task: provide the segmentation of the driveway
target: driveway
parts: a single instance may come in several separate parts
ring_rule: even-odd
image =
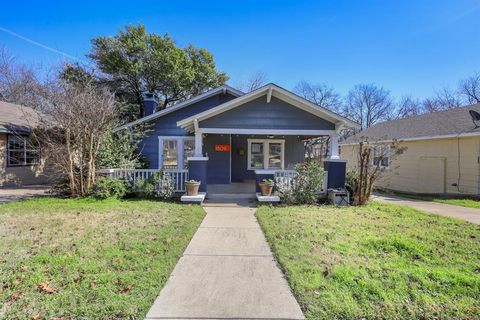
[[[423,211],[439,215],[451,217],[460,219],[476,224],[480,224],[480,209],[471,208],[440,203],[436,202],[405,198],[400,197],[381,194],[374,194],[371,199],[374,200],[393,204],[407,206]]]
[[[3,188],[5,187],[0,188],[0,204],[12,201],[21,200],[42,196],[46,196],[49,188],[48,186],[41,185],[39,186],[13,187],[9,188]]]
[[[255,216],[255,209],[246,204],[214,203],[205,205],[206,216],[172,273],[168,281],[148,313],[145,319],[304,319],[302,312],[274,259]]]

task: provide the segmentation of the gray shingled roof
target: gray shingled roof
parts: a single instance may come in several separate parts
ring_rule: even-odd
[[[31,108],[18,105],[2,101],[0,101],[0,132],[4,132],[8,133],[29,132],[32,126],[38,123],[39,118],[38,113]]]
[[[475,128],[468,110],[474,110],[480,113],[480,104],[475,104],[464,107],[430,113],[403,119],[388,121],[377,124],[346,139],[342,144],[351,144],[366,140],[370,141],[393,140],[397,140],[414,138],[427,137],[480,132],[480,128]]]

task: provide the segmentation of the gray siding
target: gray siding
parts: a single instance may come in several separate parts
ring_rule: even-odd
[[[256,128],[265,129],[292,129],[315,130],[335,130],[335,124],[320,118],[287,103],[272,96],[270,104],[266,102],[266,97],[264,96],[233,109],[200,122],[200,127],[207,128],[229,128],[252,129]]]
[[[158,168],[158,136],[187,136],[191,134],[176,125],[176,122],[212,108],[235,98],[232,94],[227,93],[225,94],[219,94],[178,110],[156,119],[148,124],[146,137],[141,142],[139,146],[140,152],[147,160],[149,162],[150,168]]]

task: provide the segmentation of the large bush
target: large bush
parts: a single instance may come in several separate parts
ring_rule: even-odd
[[[162,171],[152,174],[148,179],[138,179],[135,188],[135,192],[138,197],[147,198],[156,198],[164,200],[170,200],[174,195],[174,182],[169,174]]]
[[[115,179],[108,177],[103,177],[98,179],[90,189],[88,195],[92,196],[98,199],[116,198],[120,199],[126,196],[131,190],[131,185],[129,181],[119,179]]]
[[[294,178],[287,180],[282,178],[276,179],[275,184],[276,190],[282,201],[283,202],[289,204],[314,204],[318,202],[321,188],[322,188],[325,173],[320,163],[315,161],[308,161],[310,162],[301,163],[296,165],[296,174]]]

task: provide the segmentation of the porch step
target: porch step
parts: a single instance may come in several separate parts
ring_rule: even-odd
[[[213,193],[208,193],[207,198],[207,200],[228,200],[249,199],[254,199],[256,198],[255,193],[251,192],[253,193],[219,193],[211,194]]]

